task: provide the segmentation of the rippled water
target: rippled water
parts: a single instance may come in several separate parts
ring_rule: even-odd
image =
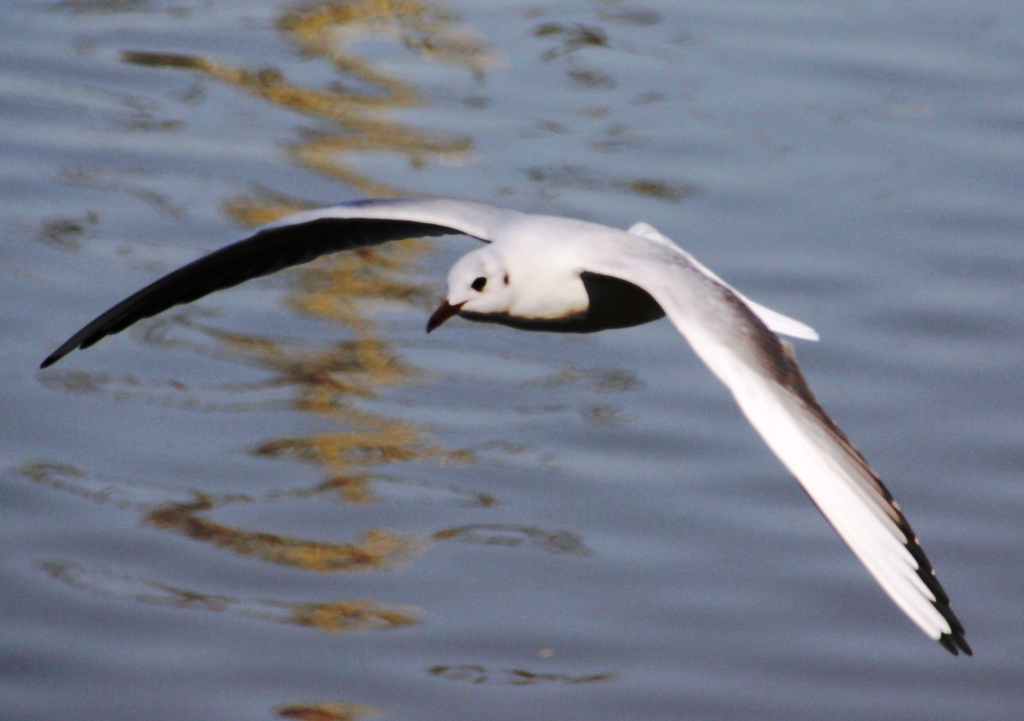
[[[0,361],[4,373],[0,419],[0,715],[5,719],[357,719],[379,714],[398,719],[1019,719],[1024,711],[1022,362],[1024,254],[1024,8],[1017,3],[831,2],[563,3],[372,1],[289,3],[69,0],[8,3],[0,21],[0,227]],[[465,238],[407,242],[321,262],[210,297],[37,372],[38,362],[88,319],[164,272],[289,210],[361,197],[447,195],[626,226],[639,218],[653,223],[750,296],[816,326],[823,342],[798,345],[803,368],[820,399],[882,475],[913,523],[965,625],[976,656],[953,658],[922,634],[889,601],[743,420],[729,397],[666,322],[591,336],[552,336],[454,321],[427,338],[422,327],[449,265],[473,244]]]

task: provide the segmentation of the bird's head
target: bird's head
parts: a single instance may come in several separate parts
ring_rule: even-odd
[[[500,249],[490,245],[467,254],[454,265],[448,274],[448,297],[431,317],[427,326],[428,333],[454,315],[462,313],[474,319],[514,325],[566,320],[587,313],[589,298],[580,275],[581,271],[570,255],[552,251],[550,246],[534,242],[529,245],[507,243]]]
[[[497,315],[509,313],[515,299],[515,290],[509,270],[501,255],[489,246],[472,252],[460,259],[451,269],[448,275],[448,296],[427,323],[427,332],[432,331],[449,318],[461,312],[483,315]]]

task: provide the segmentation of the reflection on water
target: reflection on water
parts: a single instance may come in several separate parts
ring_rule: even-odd
[[[526,173],[530,180],[540,183],[549,188],[568,188],[595,191],[612,191],[623,192],[677,203],[701,193],[701,187],[690,183],[675,183],[654,179],[609,179],[603,175],[578,166],[546,167],[538,166],[527,169]],[[598,143],[594,141],[591,145],[597,145],[606,150],[616,146],[620,146],[627,142],[624,136],[625,128],[614,128],[610,131],[611,139]]]
[[[150,9],[150,2],[146,0],[62,0],[54,5],[55,9],[68,10],[76,14],[95,13],[117,13],[141,11]]]
[[[64,250],[75,251],[81,247],[81,239],[86,233],[88,228],[97,224],[99,219],[95,212],[90,211],[81,218],[53,218],[44,220],[38,233],[37,238],[40,242],[60,248]]]
[[[319,572],[382,570],[392,569],[422,552],[428,544],[421,535],[395,532],[384,529],[369,529],[354,543],[341,544],[291,538],[277,534],[233,528],[199,515],[233,503],[267,503],[278,499],[275,494],[258,499],[246,495],[208,496],[198,492],[177,492],[178,496],[191,496],[186,500],[168,502],[168,493],[162,490],[141,488],[125,482],[112,482],[108,479],[91,479],[81,471],[65,464],[37,462],[23,465],[21,472],[35,482],[98,502],[140,512],[145,523],[157,528],[177,533],[246,556],[254,556],[268,562],[297,567]]]
[[[276,712],[280,718],[293,719],[300,721],[357,721],[361,718],[383,716],[383,712],[373,707],[341,702],[333,702],[314,705],[288,705],[279,707]]]
[[[546,531],[533,527],[508,524],[469,524],[448,529],[434,533],[431,538],[437,541],[452,540],[473,544],[510,547],[517,547],[527,544],[539,549],[558,554],[586,555],[591,552],[582,541],[578,534],[566,530]]]
[[[255,619],[308,627],[331,633],[336,633],[395,628],[420,623],[423,615],[421,610],[410,606],[387,605],[360,599],[321,603],[290,603],[262,600],[247,600],[179,588],[163,583],[89,569],[79,564],[51,561],[40,564],[41,569],[55,579],[75,588],[114,598],[132,600],[140,603],[167,606],[183,609],[231,613]]]
[[[607,35],[602,28],[577,24],[573,26],[568,26],[558,23],[548,22],[537,26],[534,30],[535,37],[544,37],[553,36],[561,39],[562,45],[544,51],[541,55],[542,60],[549,61],[569,54],[586,47],[597,47],[606,48],[610,46]]]
[[[253,555],[267,562],[298,567],[317,572],[388,570],[422,552],[422,545],[416,535],[398,533],[384,529],[370,529],[364,532],[358,542],[346,544],[326,543],[286,537],[281,535],[236,529],[208,520],[196,514],[214,509],[214,503],[204,497],[191,503],[179,504],[155,510],[147,515],[146,522],[160,529],[177,532],[196,540],[208,543],[244,556]]]
[[[1019,74],[1020,12],[1003,3],[991,33],[951,4],[717,3],[641,5],[630,0],[538,5],[460,3],[472,23],[510,59],[500,74],[469,27],[430,2],[193,3],[188,0],[51,0],[12,5],[3,65],[2,165],[11,241],[2,247],[5,421],[0,448],[4,543],[1,717],[122,717],[207,718],[365,719],[381,708],[394,718],[852,718],[1007,719],[1020,704],[1019,577],[1017,414],[1019,249],[1019,109],[1009,91]],[[816,388],[899,486],[978,641],[978,657],[955,665],[900,617],[810,507],[667,324],[582,339],[455,326],[426,343],[407,335],[407,320],[438,291],[422,282],[432,243],[418,240],[327,259],[256,285],[288,286],[285,313],[237,304],[279,297],[251,286],[169,314],[69,364],[35,375],[32,363],[78,314],[101,310],[120,271],[151,279],[232,235],[207,232],[211,207],[242,227],[263,223],[328,197],[407,195],[415,188],[626,225],[641,218],[663,227],[737,284],[794,313],[832,319],[831,341],[804,351]],[[621,365],[637,372],[561,370]]]
[[[443,529],[431,534],[401,533],[384,529],[367,529],[355,543],[341,544],[291,538],[278,534],[234,528],[201,516],[232,504],[268,504],[287,499],[303,499],[335,493],[337,489],[330,481],[308,488],[273,491],[257,496],[246,494],[215,495],[191,491],[169,492],[163,489],[145,487],[127,481],[93,477],[71,465],[52,462],[23,463],[19,473],[38,484],[100,503],[138,512],[146,524],[189,537],[244,556],[254,556],[268,562],[319,572],[341,572],[395,569],[426,551],[435,542],[448,541],[513,548],[525,545],[554,554],[586,555],[590,552],[577,534],[566,530],[549,531],[531,526],[503,524],[472,524]],[[426,489],[433,492],[417,497],[422,504],[442,500],[464,507],[486,507],[494,504],[488,495],[476,496],[451,487]]]
[[[156,210],[173,218],[179,219],[185,216],[186,212],[184,207],[172,203],[164,194],[134,183],[128,182],[119,177],[112,177],[93,171],[87,171],[81,168],[62,167],[58,178],[64,183],[81,188],[87,188],[120,193],[137,198]]]
[[[524,686],[544,683],[579,684],[608,681],[616,679],[616,674],[606,673],[583,675],[575,675],[559,673],[534,672],[522,669],[493,670],[476,665],[453,666],[439,665],[429,669],[429,674],[450,680],[481,684]]]
[[[266,337],[226,332],[191,320],[186,316],[172,316],[149,327],[144,334],[145,341],[271,370],[272,376],[263,381],[249,384],[221,386],[219,393],[260,398],[260,393],[289,391],[289,406],[331,421],[347,430],[260,441],[251,451],[258,457],[295,459],[321,467],[329,473],[319,488],[341,493],[349,502],[367,502],[378,498],[368,485],[372,477],[369,468],[397,462],[428,461],[465,464],[474,461],[470,451],[444,449],[429,441],[420,427],[355,408],[348,402],[353,398],[372,398],[379,387],[408,382],[413,373],[376,334],[371,317],[365,314],[357,301],[369,298],[404,300],[417,289],[377,276],[393,262],[395,253],[387,249],[381,253],[353,254],[339,258],[323,275],[315,270],[307,272],[299,291],[288,299],[291,305],[341,323],[354,338],[334,343],[326,349],[283,342]],[[186,392],[177,399],[180,406],[205,407]],[[391,262],[377,261],[385,255],[392,255]],[[485,494],[474,494],[485,504]],[[218,407],[230,410],[230,403]]]
[[[382,388],[408,383],[417,375],[381,336],[368,307],[384,302],[425,306],[432,299],[426,287],[405,279],[431,245],[420,239],[337,256],[305,268],[287,303],[297,312],[337,323],[340,341],[318,347],[271,337],[227,332],[200,320],[194,309],[161,318],[135,332],[147,343],[263,369],[268,377],[253,383],[195,387],[179,379],[143,379],[67,369],[40,376],[47,387],[77,393],[102,393],[120,400],[163,404],[189,411],[267,411],[284,407],[312,414],[338,428],[307,435],[257,440],[251,450],[256,457],[295,459],[322,469],[323,479],[311,487],[225,496],[200,491],[185,493],[146,488],[123,480],[100,479],[66,464],[43,462],[25,465],[21,471],[39,484],[139,513],[144,523],[243,556],[314,572],[384,571],[406,564],[438,541],[454,541],[515,547],[524,544],[554,553],[586,553],[582,540],[570,532],[495,525],[443,529],[431,535],[371,527],[347,544],[294,537],[217,522],[209,514],[231,503],[272,503],[285,499],[339,498],[355,506],[386,500],[377,487],[405,481],[383,475],[380,468],[398,462],[473,463],[471,451],[439,447],[417,425],[356,408],[351,400],[373,398]],[[122,60],[134,65],[185,70],[234,86],[267,102],[332,123],[338,132],[309,132],[286,148],[295,162],[339,180],[371,198],[412,194],[354,170],[345,162],[346,153],[363,152],[398,154],[415,167],[441,156],[455,157],[471,148],[471,140],[424,132],[384,118],[381,112],[421,102],[413,85],[382,72],[346,49],[355,39],[368,36],[391,38],[422,58],[464,67],[480,78],[492,57],[460,27],[457,17],[429,3],[366,1],[298,6],[282,14],[276,26],[308,56],[328,61],[341,80],[328,89],[303,87],[272,67],[244,68],[193,55],[137,50],[122,52]],[[223,612],[335,632],[395,628],[421,622],[421,610],[363,599],[329,603],[237,599],[50,561],[41,567],[52,577],[76,588],[144,603]],[[223,211],[240,225],[255,226],[310,206],[262,188],[251,195],[225,198]],[[64,168],[61,179],[73,186],[127,193],[172,216],[181,217],[181,210],[160,194],[125,180],[77,168]],[[317,721],[353,720],[378,713],[370,707],[341,703],[279,706],[279,717]],[[496,502],[489,493],[418,480],[416,500],[485,508]],[[74,251],[90,225],[89,217],[48,220],[39,233],[39,240]],[[190,95],[201,102],[205,94],[199,86]],[[178,125],[148,129],[176,130]]]
[[[194,312],[165,317],[138,331],[144,341],[265,369],[272,375],[258,382],[191,389],[183,380],[144,380],[70,371],[42,374],[46,386],[76,392],[101,392],[123,400],[145,400],[197,411],[269,410],[281,404],[331,421],[342,430],[259,441],[251,451],[258,457],[296,459],[324,469],[325,479],[314,488],[243,499],[256,502],[329,493],[355,504],[383,500],[372,485],[381,475],[369,469],[400,461],[473,462],[470,451],[439,448],[415,425],[353,408],[348,399],[373,397],[377,388],[409,382],[414,373],[379,335],[366,305],[376,301],[425,304],[428,297],[425,287],[402,279],[430,246],[424,241],[410,241],[344,254],[304,270],[297,290],[286,300],[296,311],[337,322],[345,339],[323,349],[261,336],[227,332],[196,321]],[[363,2],[324,3],[287,10],[276,26],[308,56],[327,60],[346,81],[324,90],[292,84],[276,68],[238,68],[193,55],[131,51],[122,53],[124,62],[144,66],[189,70],[232,85],[273,104],[335,123],[340,132],[307,137],[289,149],[294,159],[372,196],[409,195],[348,169],[342,160],[345,153],[367,151],[403,154],[415,166],[433,156],[464,152],[470,140],[441,138],[382,118],[383,109],[412,106],[421,102],[413,86],[376,69],[344,48],[360,36],[390,37],[424,59],[465,67],[480,76],[491,59],[485,48],[468,35],[454,15],[426,2]],[[244,555],[315,571],[344,571],[392,568],[423,552],[429,540],[421,535],[372,528],[351,544],[326,543],[234,528],[210,520],[202,514],[244,497],[221,498],[198,492],[190,499],[145,510],[146,523]],[[308,206],[262,190],[255,196],[226,198],[224,211],[238,223],[257,226]],[[33,479],[105,502],[114,497],[136,498],[140,491],[124,484],[92,491],[80,471],[48,463],[24,469]],[[175,211],[161,196],[116,179],[107,180],[80,170],[65,170],[64,180],[73,184],[134,194],[164,211]],[[83,231],[81,223],[61,218],[44,227],[40,238],[72,248]],[[486,506],[495,503],[489,494],[447,487],[428,489],[473,505]],[[287,391],[286,400],[266,398]]]
[[[293,8],[282,15],[277,27],[307,55],[329,61],[346,82],[323,91],[290,83],[279,70],[267,67],[255,69],[228,66],[207,58],[181,54],[128,51],[122,54],[123,61],[137,65],[188,70],[233,85],[270,103],[335,123],[340,127],[341,133],[313,133],[288,148],[290,155],[303,165],[337,179],[370,197],[410,196],[410,192],[373,179],[348,167],[342,158],[352,152],[398,153],[414,166],[423,166],[431,157],[460,155],[471,147],[470,139],[441,137],[384,119],[379,112],[384,109],[408,107],[421,103],[414,86],[379,70],[343,48],[363,36],[389,37],[424,59],[464,67],[480,77],[492,59],[485,47],[466,33],[456,16],[433,4],[408,0],[397,2],[366,0],[354,2],[330,2]],[[372,89],[362,92],[351,87],[352,83]]]

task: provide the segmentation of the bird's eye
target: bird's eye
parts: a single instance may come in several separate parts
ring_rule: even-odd
[[[478,292],[482,291],[486,285],[487,279],[484,277],[478,277],[471,283],[471,288]]]
[[[506,273],[504,276],[504,283],[505,285],[509,285],[510,280],[509,279],[509,275]]]

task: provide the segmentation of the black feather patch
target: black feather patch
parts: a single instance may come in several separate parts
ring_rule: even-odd
[[[460,234],[458,230],[435,224],[399,220],[322,218],[304,223],[286,225],[263,230],[248,238],[218,250],[167,275],[122,301],[89,323],[42,362],[41,368],[49,367],[73,350],[91,346],[106,336],[119,332],[140,320],[156,315],[176,305],[191,302],[217,291],[309,261],[329,253],[382,244],[389,241],[416,237]]]

